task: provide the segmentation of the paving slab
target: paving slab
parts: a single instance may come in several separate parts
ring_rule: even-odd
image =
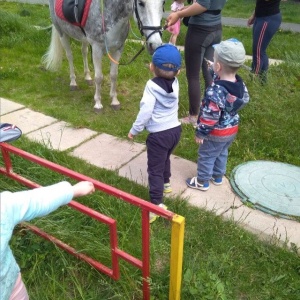
[[[5,115],[1,116],[1,122],[7,123],[11,123],[16,125],[21,129],[23,134],[27,134],[28,133],[39,129],[59,121],[57,119],[50,117],[38,112],[33,111],[27,108],[23,108],[25,109],[18,110]]]
[[[7,99],[3,98],[0,97],[0,114],[1,116],[14,111],[17,110],[25,108],[26,107],[22,105]],[[2,119],[1,117],[1,122],[3,122]]]
[[[185,181],[188,177],[192,177],[196,175],[197,171],[197,165],[196,163],[182,158],[174,155],[171,155],[171,183],[173,192],[169,195],[172,196],[180,196],[187,188]]]
[[[256,234],[261,239],[287,245],[289,247],[295,246],[298,248],[298,252],[300,255],[300,223],[295,221],[286,219],[278,218],[260,211],[259,210],[255,210],[244,205],[227,210],[222,216],[235,222],[249,231]]]
[[[252,26],[250,29],[247,25],[247,19],[240,18],[222,17],[222,24],[227,26],[240,27],[245,27],[252,31]],[[284,31],[299,32],[300,32],[300,24],[294,23],[290,23],[282,22],[280,26],[280,30]]]
[[[146,146],[141,144],[117,138],[103,133],[93,137],[98,133],[87,129],[74,129],[65,122],[60,122],[53,118],[23,107],[12,101],[1,98],[1,104],[5,105],[6,113],[1,116],[1,122],[13,123],[20,127],[26,136],[43,143],[54,149],[63,150],[77,147],[70,153],[98,167],[113,170],[118,170],[119,175],[130,179],[144,186],[148,185]],[[180,196],[192,205],[211,211],[216,214],[233,221],[248,230],[256,234],[259,238],[269,240],[293,247],[297,247],[300,255],[300,222],[279,218],[248,207],[242,203],[239,197],[233,191],[229,181],[226,177],[222,186],[211,185],[209,190],[204,192],[187,188],[185,184],[186,178],[196,176],[197,164],[174,155],[171,155],[171,182],[173,190],[171,196]]]
[[[147,164],[147,155],[146,151],[143,151],[143,152],[131,160],[126,164],[121,167],[118,171],[118,175],[126,178],[139,184],[147,187],[148,185]]]
[[[172,193],[165,196],[177,196],[181,195],[183,191],[185,191],[187,187],[185,183],[185,180],[189,174],[196,171],[197,165],[194,163],[174,155],[171,155],[170,159],[171,161],[171,177]],[[143,152],[125,165],[119,169],[119,176],[125,177],[135,182],[144,186],[148,186],[147,161],[147,153]]]
[[[243,205],[239,197],[233,193],[231,186],[227,178],[224,177],[222,185],[218,186],[214,185],[215,184],[210,183],[210,188],[206,191],[202,191],[194,189],[188,188],[186,190],[181,196],[186,199],[187,199],[190,204],[204,209],[213,212],[217,215],[223,214],[227,211],[233,207],[238,207]]]
[[[125,164],[132,160],[136,156],[146,149],[144,145],[129,141],[120,139],[110,135],[104,133],[84,143],[71,152],[71,155],[78,157],[98,167],[99,167],[111,170],[116,170],[120,168]]]
[[[77,129],[72,127],[67,122],[61,121],[51,125],[27,134],[28,138],[37,142],[44,144],[47,148],[57,150],[63,151],[74,147],[79,145],[93,136],[97,134],[97,132],[88,129],[82,128]]]
[[[186,186],[185,181],[188,177],[196,176],[197,164],[174,155],[171,155],[171,171],[172,175],[171,177],[172,193],[165,196],[180,196],[188,201],[192,205],[212,211],[217,214],[222,214],[232,207],[238,207],[243,205],[239,197],[234,194],[227,178],[224,178],[224,183],[220,186],[211,185],[209,190],[205,192],[191,189]],[[133,159],[122,167],[119,171],[119,175],[127,178],[135,182],[144,186],[148,186],[147,163],[147,156],[146,152],[144,152]]]

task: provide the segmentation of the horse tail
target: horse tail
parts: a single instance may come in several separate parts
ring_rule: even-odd
[[[64,49],[61,43],[59,34],[54,25],[52,25],[52,27],[51,42],[47,52],[46,52],[42,58],[42,62],[45,66],[47,70],[56,71],[60,68],[62,61]]]

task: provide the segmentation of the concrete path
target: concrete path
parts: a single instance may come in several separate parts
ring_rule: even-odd
[[[239,18],[226,17],[222,17],[222,21],[223,25],[241,27],[247,27],[247,19]],[[285,31],[300,32],[300,24],[290,23],[282,23],[280,29]],[[12,2],[18,2],[32,4],[37,4],[48,5],[49,1],[47,0],[7,0],[5,1]],[[165,18],[170,14],[170,11],[165,11],[163,15],[164,19]],[[300,4],[299,7],[300,9]]]
[[[247,19],[241,18],[226,17],[222,17],[222,24],[226,26],[241,27],[245,27],[249,28],[247,25]],[[300,33],[300,24],[294,23],[281,22],[280,30],[293,32]],[[166,19],[171,12],[170,11],[166,11],[163,15],[164,19],[165,17]],[[300,3],[299,5],[299,10],[300,8]],[[249,12],[249,18],[250,16],[251,12],[250,14]]]
[[[145,145],[119,138],[103,133],[99,133],[89,129],[75,129],[67,123],[31,110],[11,100],[0,98],[1,121],[15,124],[21,128],[25,136],[31,140],[41,143],[51,149],[62,150],[69,150],[70,155],[80,158],[98,167],[116,171],[120,175],[147,187],[147,174],[146,165],[147,161]],[[196,164],[172,154],[171,160],[172,168],[171,183],[174,191],[171,195],[182,197],[192,205],[199,207],[236,222],[241,226],[257,235],[262,239],[278,242],[279,245],[285,244],[289,246],[297,247],[300,254],[300,223],[293,221],[274,217],[257,210],[251,209],[243,204],[240,199],[232,190],[229,181],[225,178],[223,186],[212,186],[208,191],[204,192],[187,188],[185,184],[185,179],[196,175]]]
[[[247,25],[247,19],[237,18],[226,17],[222,17],[222,24],[226,26],[241,27],[245,27],[249,28]],[[292,23],[283,23],[285,22],[281,23],[280,29],[284,31],[289,31],[293,32],[300,33],[300,24]],[[299,6],[299,11],[300,9],[300,4]],[[249,15],[250,17],[250,14]]]

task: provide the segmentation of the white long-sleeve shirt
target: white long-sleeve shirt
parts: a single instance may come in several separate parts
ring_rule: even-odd
[[[13,193],[7,191],[0,193],[0,276],[0,300],[8,300],[12,292],[18,276],[20,269],[9,246],[9,242],[11,238],[14,228],[18,223],[31,220],[37,217],[44,216],[55,210],[62,205],[68,204],[72,200],[73,194],[73,189],[70,183],[66,182],[61,182],[57,184],[26,191],[22,191]]]
[[[179,91],[179,84],[177,78],[174,78],[173,82],[167,81],[165,79],[159,78],[148,80],[148,81],[144,90],[143,96],[140,103],[140,110],[134,123],[130,131],[131,134],[136,135],[141,132],[145,129],[150,133],[163,131],[169,129],[179,126],[181,124],[178,119]],[[166,84],[169,85],[170,91],[167,90],[167,86],[163,88],[164,84],[164,79]],[[156,80],[161,85],[158,85],[155,81]]]

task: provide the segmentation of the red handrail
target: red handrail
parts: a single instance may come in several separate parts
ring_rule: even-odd
[[[56,238],[48,234],[37,227],[26,223],[26,226],[35,233],[46,239],[51,241],[61,248],[78,258],[84,260],[98,270],[109,276],[115,280],[118,280],[120,276],[119,271],[119,257],[141,270],[143,279],[143,299],[150,300],[150,287],[149,283],[150,271],[150,235],[149,212],[155,213],[171,221],[175,213],[163,209],[153,204],[135,196],[120,190],[84,175],[29,153],[5,143],[0,143],[1,150],[5,166],[0,168],[0,173],[21,183],[29,187],[34,188],[39,186],[38,184],[29,180],[14,172],[10,157],[10,153],[14,154],[56,172],[78,181],[86,180],[93,182],[95,189],[116,197],[140,208],[142,215],[142,258],[141,260],[118,248],[117,229],[117,225],[116,220],[112,219],[73,200],[69,204],[69,206],[109,226],[110,230],[110,241],[112,261],[112,270],[99,262],[84,254],[78,253],[75,249]]]

